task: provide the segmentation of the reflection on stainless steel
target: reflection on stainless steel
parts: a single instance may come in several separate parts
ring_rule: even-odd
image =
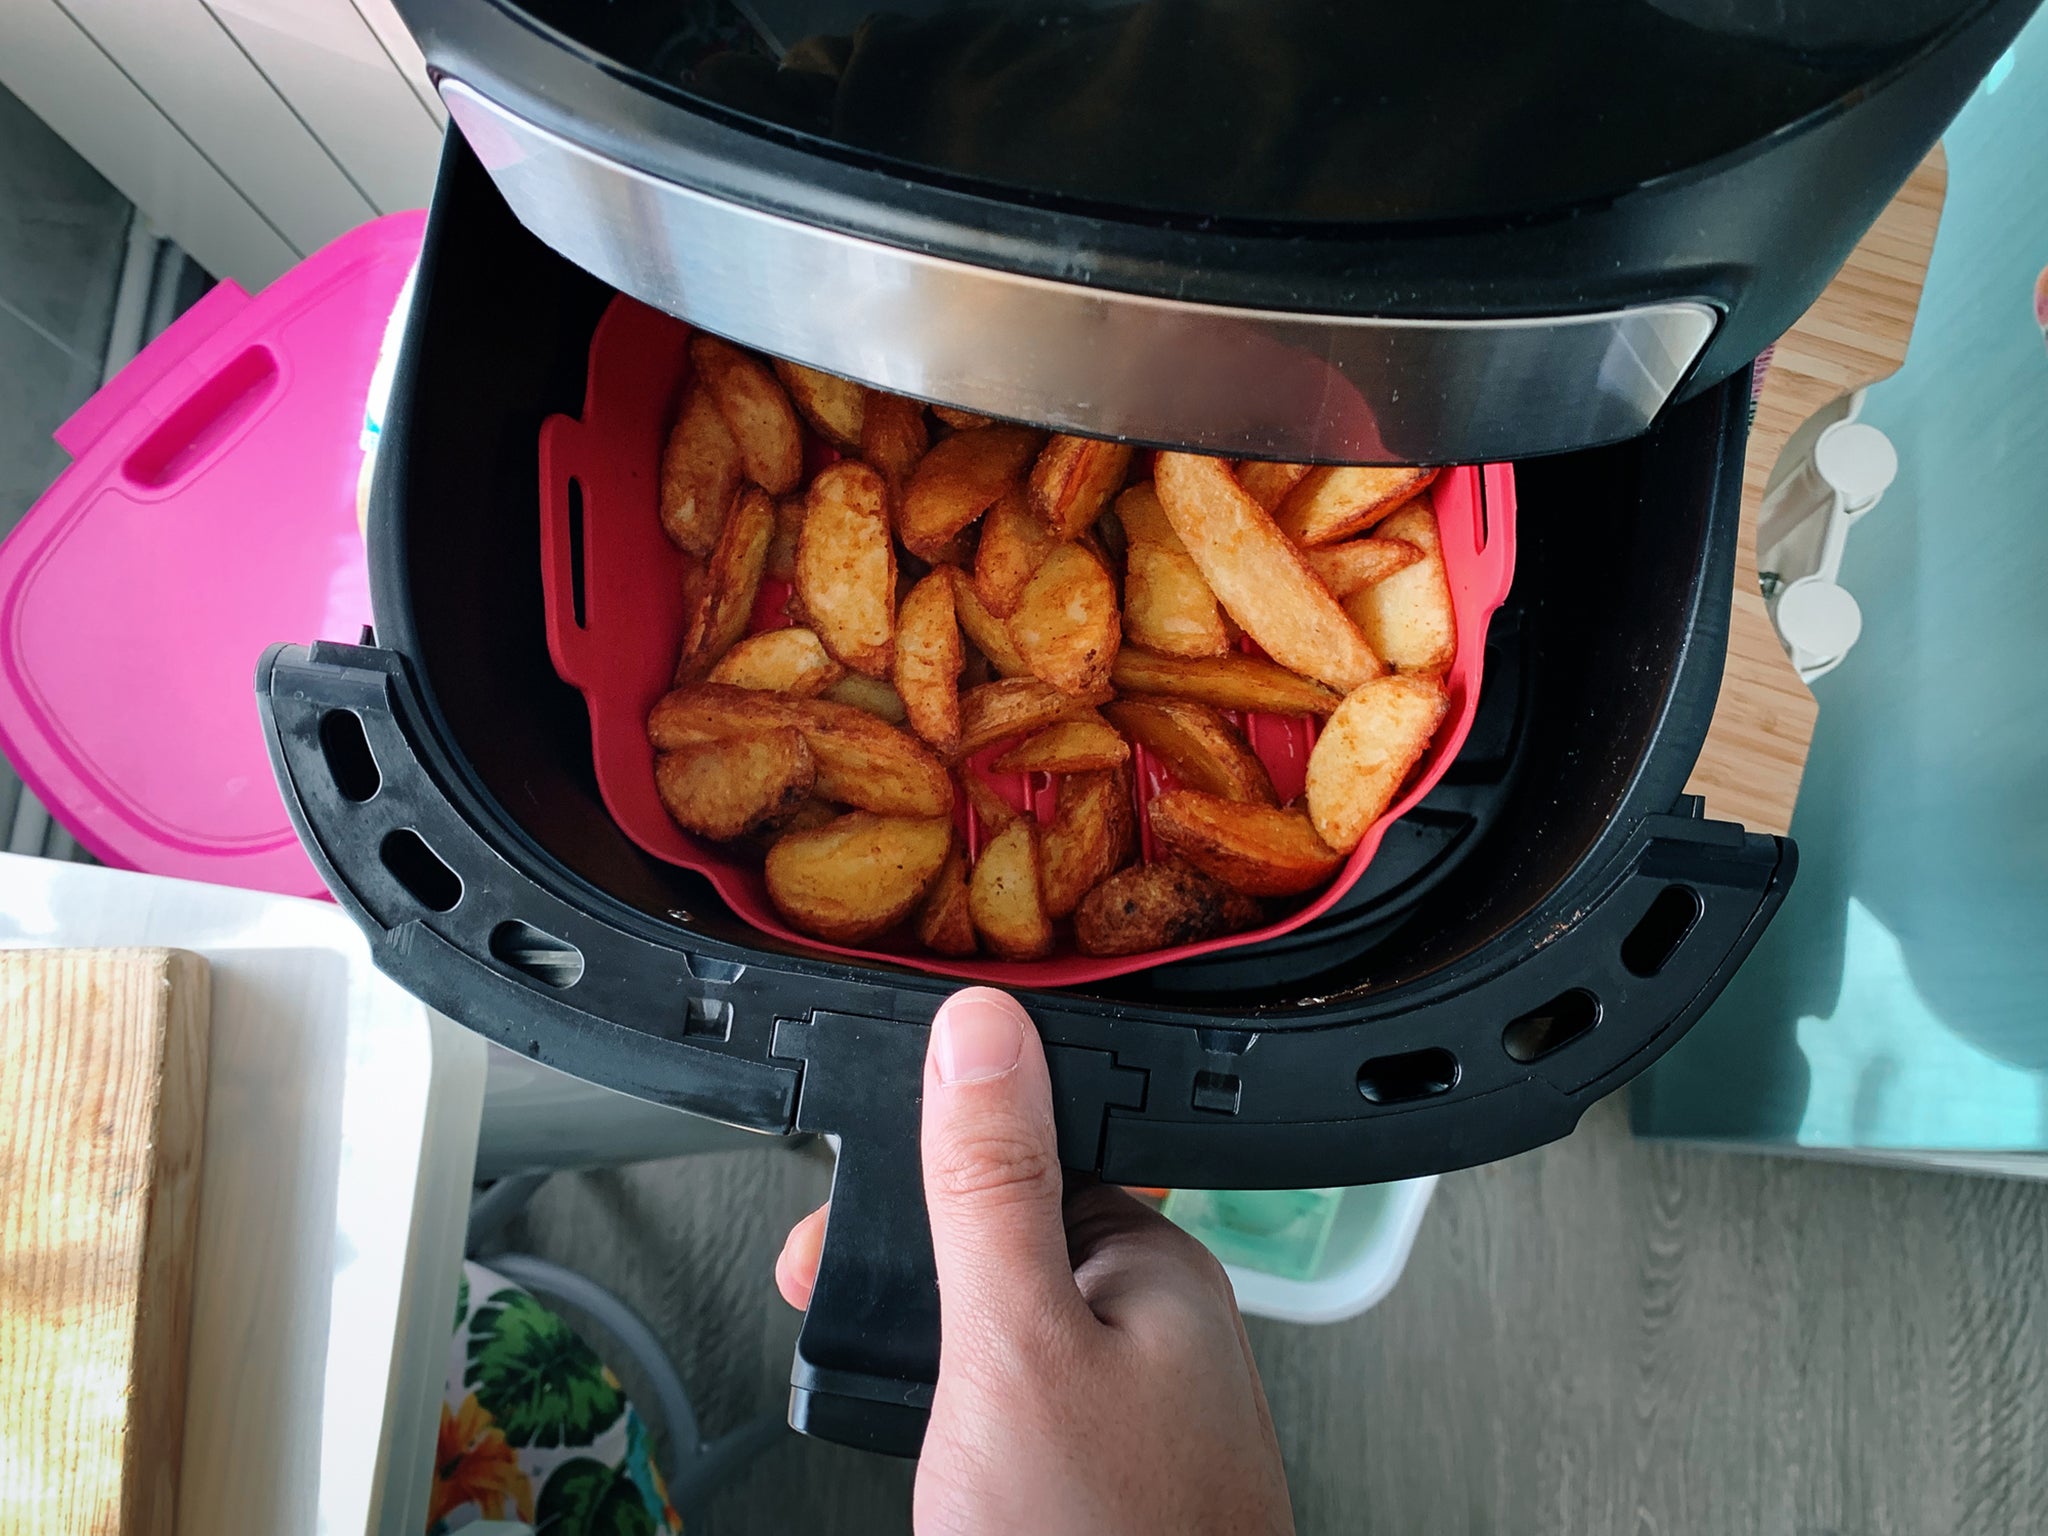
[[[618,164],[529,123],[451,77],[441,84],[449,109],[522,222],[547,244],[617,288],[707,329],[773,353],[915,397],[1060,428],[1240,456],[1429,463],[1521,457],[1625,438],[1646,428],[1712,334],[1716,312],[1700,302],[1670,302],[1594,314],[1495,320],[1420,320],[1240,310],[1028,277],[876,243],[743,207]]]

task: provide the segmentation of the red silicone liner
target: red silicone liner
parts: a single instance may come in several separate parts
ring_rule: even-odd
[[[610,305],[593,335],[583,414],[548,418],[539,440],[545,621],[558,675],[582,692],[590,714],[595,773],[607,809],[627,835],[647,853],[705,875],[735,913],[766,934],[810,950],[1011,987],[1080,986],[1289,933],[1330,909],[1368,866],[1388,825],[1422,799],[1458,753],[1476,710],[1487,623],[1507,593],[1513,574],[1515,483],[1510,465],[1449,468],[1431,487],[1459,633],[1457,654],[1446,678],[1450,714],[1400,796],[1371,829],[1331,885],[1257,929],[1175,948],[1113,958],[1082,956],[1065,940],[1052,957],[1030,962],[937,957],[906,935],[866,948],[825,943],[789,927],[767,897],[759,852],[711,843],[677,827],[657,796],[645,716],[669,687],[684,628],[680,556],[660,530],[656,509],[660,451],[687,375],[687,325],[622,296]],[[1313,734],[1313,721],[1254,715],[1242,723],[1284,800],[1299,791]],[[988,775],[1009,803],[1049,820],[1053,796],[1047,775]],[[1171,781],[1141,748],[1135,765],[1141,802]],[[766,592],[756,612],[757,628],[781,622],[779,592]],[[979,829],[962,810],[971,849],[979,846]],[[1151,857],[1150,830],[1139,816],[1145,856]],[[1001,749],[974,758],[982,766]]]

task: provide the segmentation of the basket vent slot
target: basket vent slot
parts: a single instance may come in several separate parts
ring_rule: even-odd
[[[502,963],[552,988],[561,989],[573,986],[581,979],[585,966],[584,957],[578,948],[523,921],[510,919],[497,925],[489,937],[489,952]]]
[[[1455,1086],[1461,1074],[1460,1065],[1455,1055],[1439,1046],[1370,1059],[1358,1069],[1357,1089],[1366,1100],[1378,1104],[1392,1104],[1413,1101],[1445,1093]]]
[[[334,709],[322,714],[319,727],[319,738],[323,755],[338,792],[351,802],[362,803],[373,798],[381,786],[381,775],[360,717],[351,709]]]
[[[388,833],[379,847],[380,861],[396,881],[424,907],[436,912],[452,911],[462,897],[461,879],[428,845],[414,830],[401,828]]]
[[[1588,1032],[1599,1022],[1602,1010],[1599,998],[1584,989],[1573,988],[1511,1022],[1503,1032],[1502,1041],[1506,1053],[1516,1062],[1528,1064],[1547,1056]]]
[[[1703,914],[1703,902],[1696,891],[1684,885],[1671,885],[1663,889],[1622,943],[1621,958],[1628,970],[1640,977],[1653,977],[1663,970]]]

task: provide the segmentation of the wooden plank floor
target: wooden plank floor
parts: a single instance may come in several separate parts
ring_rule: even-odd
[[[1400,1289],[1374,1313],[1329,1329],[1251,1323],[1304,1532],[1412,1536],[1686,1536],[1762,1532],[1794,1536],[1986,1536],[2048,1530],[2048,1185],[1665,1147],[1631,1139],[1620,1099],[1597,1106],[1574,1137],[1530,1156],[1444,1178]],[[829,1170],[812,1155],[761,1151],[556,1178],[537,1198],[526,1229],[534,1248],[615,1284],[671,1343],[709,1430],[781,1403],[796,1321],[771,1294],[770,1267],[785,1225],[824,1194]],[[864,1533],[908,1528],[908,1468],[792,1439],[712,1508],[717,1533]]]

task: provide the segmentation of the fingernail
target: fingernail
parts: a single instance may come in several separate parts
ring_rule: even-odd
[[[934,1019],[931,1053],[941,1082],[950,1084],[967,1083],[999,1077],[1013,1068],[1019,1059],[1026,1020],[1019,1005],[1002,993],[973,987],[955,995],[942,1004]]]

